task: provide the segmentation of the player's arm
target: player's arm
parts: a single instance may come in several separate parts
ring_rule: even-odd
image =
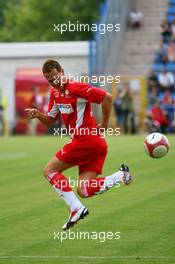
[[[102,110],[102,120],[100,124],[98,125],[99,129],[101,127],[107,129],[109,121],[111,109],[112,109],[112,95],[110,93],[106,92],[105,96],[101,104]]]
[[[26,108],[25,111],[26,112],[29,119],[36,118],[42,122],[42,123],[48,127],[52,127],[55,123],[55,119],[51,117],[44,114],[37,109],[35,108]]]

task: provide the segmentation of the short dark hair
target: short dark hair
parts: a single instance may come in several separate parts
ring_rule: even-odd
[[[43,65],[42,70],[43,74],[48,73],[49,73],[54,69],[58,69],[56,70],[61,71],[62,67],[61,66],[57,61],[52,59],[49,59],[45,61]]]

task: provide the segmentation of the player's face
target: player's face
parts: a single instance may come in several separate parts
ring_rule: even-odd
[[[57,89],[60,89],[62,86],[63,85],[64,73],[63,68],[60,72],[56,69],[53,69],[51,72],[47,73],[44,74],[45,77],[48,81],[50,85]]]

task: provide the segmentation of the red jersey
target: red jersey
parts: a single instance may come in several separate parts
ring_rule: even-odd
[[[153,106],[155,107],[152,107],[151,111],[152,117],[154,121],[158,121],[160,124],[161,125],[168,125],[169,122],[165,114],[164,115],[164,111],[158,106]]]
[[[60,112],[62,119],[63,123],[65,124],[66,128],[71,128],[75,129],[84,128],[92,128],[96,127],[96,122],[91,109],[91,103],[95,103],[100,104],[103,100],[106,94],[104,90],[94,87],[92,87],[88,84],[75,82],[68,80],[66,84],[64,85],[64,89],[61,91],[52,87],[50,93],[50,99],[48,109],[48,116],[56,119]]]

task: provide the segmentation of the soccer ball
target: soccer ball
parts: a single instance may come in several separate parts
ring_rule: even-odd
[[[170,145],[169,146],[169,142],[166,136],[160,133],[159,133],[155,132],[157,133],[152,133],[147,136],[144,142],[144,147],[147,154],[153,158],[160,158],[164,156],[168,153]]]

